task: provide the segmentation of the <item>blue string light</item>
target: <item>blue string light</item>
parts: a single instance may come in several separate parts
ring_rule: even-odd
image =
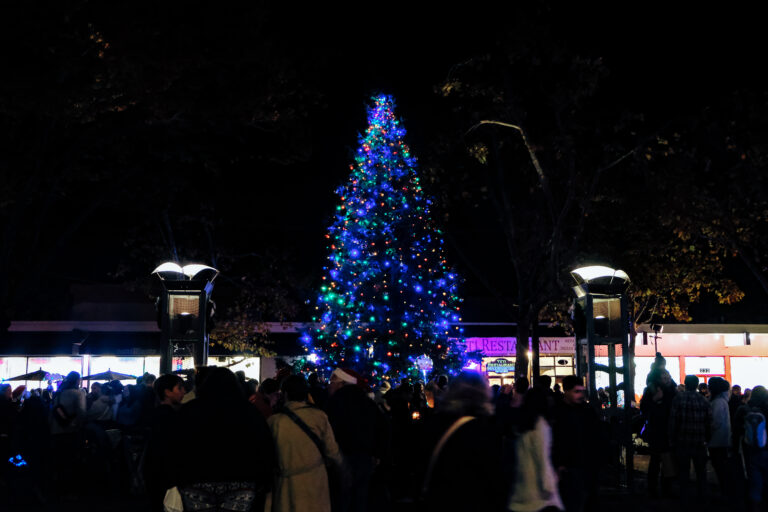
[[[373,98],[368,111],[368,129],[360,139],[347,182],[336,190],[340,202],[336,209],[335,219],[327,234],[329,257],[316,305],[319,324],[315,332],[301,337],[307,351],[323,361],[326,369],[349,365],[374,375],[401,378],[415,373],[414,356],[426,354],[434,361],[436,370],[450,371],[463,365],[462,335],[458,326],[449,327],[446,317],[456,323],[460,318],[456,282],[460,280],[445,259],[440,231],[431,217],[432,200],[426,196],[416,171],[417,161],[404,141],[406,131],[394,114],[394,102],[391,96],[381,95]]]

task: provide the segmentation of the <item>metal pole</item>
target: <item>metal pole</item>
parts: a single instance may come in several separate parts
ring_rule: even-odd
[[[160,375],[172,373],[172,347],[168,339],[166,334],[164,333],[161,345],[160,364]]]
[[[588,352],[587,357],[588,385],[589,399],[593,407],[599,411],[600,405],[598,401],[595,377],[595,338],[594,321],[593,298],[591,294],[586,295],[586,306],[585,311]]]
[[[631,493],[633,490],[634,456],[634,448],[632,436],[632,412],[631,405],[634,398],[634,383],[631,378],[632,371],[631,370],[634,358],[629,349],[630,344],[629,341],[630,334],[629,323],[630,322],[628,305],[625,296],[621,295],[621,309],[622,335],[621,343],[622,347],[625,401],[624,399],[625,420],[625,436],[626,450],[625,463],[627,488]]]
[[[532,375],[533,379],[537,379],[540,374],[540,349],[538,329],[538,319],[532,324],[531,333],[532,355],[531,367],[532,369]]]
[[[609,395],[611,402],[610,407],[611,415],[615,414],[618,408],[618,395],[616,373],[617,369],[615,360],[616,354],[615,345],[611,342],[608,346],[608,359],[609,381],[610,391]]]

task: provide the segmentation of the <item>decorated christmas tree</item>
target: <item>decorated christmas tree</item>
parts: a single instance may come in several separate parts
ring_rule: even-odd
[[[432,200],[425,194],[416,171],[416,160],[404,142],[405,130],[394,114],[394,101],[389,95],[375,96],[368,112],[368,128],[359,145],[348,181],[336,191],[340,199],[334,221],[327,234],[329,254],[313,320],[317,327],[302,335],[306,353],[305,363],[327,372],[338,366],[350,367],[379,377],[402,377],[428,374],[431,366],[438,372],[454,373],[460,370],[464,355],[460,329],[455,323],[459,321],[458,276],[445,259],[441,232],[431,217]]]

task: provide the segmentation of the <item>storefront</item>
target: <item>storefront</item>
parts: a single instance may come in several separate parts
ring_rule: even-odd
[[[480,358],[482,372],[486,374],[491,385],[513,384],[516,358],[516,337],[494,337],[490,338],[469,337],[465,340],[467,353]],[[540,355],[540,374],[552,377],[553,383],[561,381],[563,377],[575,374],[574,362],[575,342],[573,337],[543,337],[539,339]]]
[[[14,322],[0,344],[0,382],[41,369],[48,373],[63,376],[74,370],[84,377],[108,371],[134,376],[140,376],[147,372],[158,376],[160,368],[160,333],[155,322]],[[248,378],[260,379],[262,358],[217,352],[217,347],[213,347],[207,363],[212,366],[226,366],[234,372],[243,371]],[[194,367],[192,356],[173,358],[173,370],[189,369]],[[12,381],[13,386],[24,385],[29,389],[46,388],[47,381]],[[125,384],[132,383],[130,379]]]
[[[676,382],[682,383],[687,374],[697,375],[702,383],[717,375],[744,388],[751,388],[757,385],[768,386],[768,324],[667,324],[657,340],[647,325],[639,325],[635,344],[635,372],[634,387],[636,395],[641,395],[657,349],[666,358],[666,367]],[[491,384],[511,384],[514,378],[516,337],[467,337],[466,342],[466,352],[479,356],[482,370],[488,377]],[[540,373],[553,377],[553,382],[560,382],[564,376],[574,374],[575,339],[571,337],[541,337],[540,342]],[[598,388],[608,386],[608,374],[599,371],[596,375]],[[607,353],[597,348],[596,364],[608,365]],[[619,368],[624,364],[620,356],[615,360]],[[622,377],[618,375],[617,383],[622,383]]]
[[[636,379],[635,390],[639,395],[645,385],[645,379],[657,349],[665,357],[667,369],[678,383],[682,383],[686,375],[697,375],[702,382],[706,382],[711,378],[717,376],[725,378],[732,384],[737,384],[744,388],[750,388],[759,385],[768,385],[768,325],[760,324],[666,324],[658,339],[654,338],[655,334],[645,325],[639,325],[635,351],[636,372],[638,377],[642,376],[642,387]]]

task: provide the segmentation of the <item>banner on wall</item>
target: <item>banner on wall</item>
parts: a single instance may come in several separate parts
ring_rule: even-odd
[[[516,354],[516,338],[512,337],[505,337],[483,338],[474,337],[465,339],[466,347],[466,352],[479,352],[484,356],[509,356]],[[571,354],[575,353],[575,337],[539,337],[540,354]]]

